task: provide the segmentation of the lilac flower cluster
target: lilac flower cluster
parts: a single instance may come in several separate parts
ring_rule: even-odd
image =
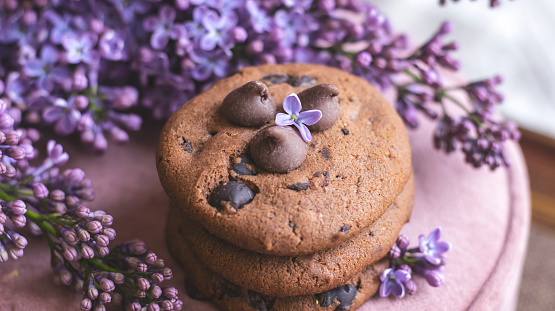
[[[430,40],[411,52],[406,35],[394,33],[389,22],[373,4],[358,0],[228,0],[145,0],[129,1],[107,0],[76,1],[72,0],[36,0],[21,2],[9,0],[0,2],[0,94],[10,107],[18,110],[24,121],[33,124],[47,124],[62,136],[78,132],[82,141],[99,150],[107,149],[107,135],[117,142],[129,140],[127,132],[141,128],[138,106],[144,107],[143,111],[157,118],[166,118],[182,104],[217,80],[245,66],[251,65],[298,62],[310,62],[334,66],[365,78],[382,89],[394,86],[398,89],[397,109],[409,126],[416,127],[419,112],[436,119],[441,115],[428,104],[435,101],[443,104],[448,88],[443,87],[438,68],[456,70],[461,66],[449,53],[458,48],[456,43],[443,44],[443,36],[450,32],[451,24],[444,24]],[[502,154],[503,142],[499,137],[515,138],[514,131],[508,136],[497,132],[513,128],[489,119],[482,121],[482,111],[468,111],[466,117],[480,133],[462,134],[455,130],[464,120],[454,116],[455,123],[441,122],[440,127],[445,128],[439,141],[449,143],[452,137],[467,136],[463,141],[475,146],[461,148],[472,164],[507,164]],[[488,140],[487,152],[482,148],[485,144],[476,142],[480,139]],[[399,85],[398,81],[405,81],[409,76],[411,83]],[[439,120],[444,120],[449,116],[444,112]],[[454,145],[443,150],[459,148]],[[479,96],[478,105],[484,102]]]
[[[413,273],[423,276],[429,284],[434,287],[438,287],[442,285],[444,281],[443,271],[445,264],[445,254],[451,248],[450,244],[444,241],[440,241],[442,228],[438,227],[431,232],[427,237],[420,235],[418,240],[420,245],[415,248],[409,248],[410,240],[406,235],[401,234],[392,248],[389,253],[391,264],[390,268],[384,270],[380,277],[381,282],[379,293],[381,297],[386,297],[392,294],[398,298],[402,298],[407,294],[411,295],[415,294],[417,290],[417,286],[412,277]]]
[[[85,292],[86,297],[81,304],[82,310],[105,310],[104,305],[110,302],[127,305],[131,310],[139,310],[144,307],[150,310],[179,310],[182,304],[175,288],[162,288],[158,284],[172,276],[171,270],[164,266],[164,261],[148,250],[143,241],[132,241],[116,247],[110,252],[109,244],[117,234],[112,227],[113,217],[100,210],[92,211],[82,204],[93,199],[95,194],[90,180],[81,169],[60,169],[70,158],[61,145],[51,141],[47,142],[45,159],[38,163],[36,157],[37,151],[33,145],[40,139],[37,130],[14,127],[18,113],[0,98],[0,263],[23,256],[28,241],[20,232],[26,226],[32,234],[43,234],[51,249],[51,264],[57,281],[66,286],[73,286],[78,290]]]

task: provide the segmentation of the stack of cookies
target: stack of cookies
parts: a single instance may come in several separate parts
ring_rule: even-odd
[[[366,81],[336,69],[316,65],[292,64],[245,68],[231,77],[223,80],[179,109],[170,119],[163,130],[157,154],[157,166],[161,182],[172,203],[167,230],[167,240],[170,250],[186,271],[188,287],[200,297],[210,299],[223,310],[354,310],[372,296],[380,285],[379,275],[388,267],[387,254],[411,214],[414,190],[409,143],[404,125],[392,108]],[[316,110],[322,115],[317,121],[313,117]]]

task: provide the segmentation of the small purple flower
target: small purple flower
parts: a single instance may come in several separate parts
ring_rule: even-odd
[[[229,64],[231,57],[222,51],[205,52],[199,51],[191,51],[190,54],[191,59],[195,62],[195,66],[193,69],[191,74],[194,79],[201,81],[205,81],[209,79],[213,73],[218,77],[225,77],[230,70],[230,64]]]
[[[423,253],[425,257],[428,262],[435,265],[439,265],[442,261],[443,256],[442,255],[450,249],[450,243],[443,241],[439,241],[441,234],[441,226],[435,229],[425,238],[422,233],[419,237],[419,250]]]
[[[53,46],[45,45],[42,49],[40,59],[34,59],[30,60],[24,65],[23,70],[27,76],[31,77],[38,78],[38,86],[42,89],[49,91],[52,91],[54,85],[54,81],[62,81],[70,76],[68,68],[57,66],[59,67],[54,66],[59,59],[59,53]]]
[[[205,13],[202,19],[202,24],[207,31],[200,39],[200,48],[207,51],[213,50],[217,45],[224,49],[232,48],[234,45],[233,28],[237,25],[238,19],[237,15],[234,12],[222,13],[220,17],[216,12],[210,10]]]
[[[407,271],[403,270],[399,270],[393,271],[392,267],[384,270],[380,277],[380,279],[382,282],[380,286],[379,293],[381,297],[388,297],[391,293],[395,296],[402,299],[405,295],[405,288],[403,283],[407,282],[411,279],[411,275]]]
[[[125,44],[124,37],[120,34],[115,31],[110,29],[104,33],[101,37],[99,41],[99,46],[100,54],[103,58],[108,59],[113,61],[126,60],[128,56],[125,50]]]
[[[179,35],[179,31],[177,29],[174,24],[176,13],[175,9],[166,5],[161,7],[158,13],[158,16],[151,16],[145,19],[143,23],[143,26],[145,30],[152,33],[150,40],[150,44],[154,49],[161,50],[166,47],[170,39],[177,39]]]
[[[62,44],[66,51],[65,57],[68,63],[75,64],[83,62],[89,64],[96,63],[99,59],[98,52],[94,48],[97,41],[97,36],[93,33],[88,32],[79,36],[73,33],[69,33],[63,36],[62,40]]]
[[[312,125],[319,121],[322,116],[321,111],[317,110],[312,110],[301,112],[302,108],[300,100],[296,94],[293,93],[286,97],[283,103],[283,109],[288,113],[277,113],[275,121],[277,126],[282,126],[295,125],[299,130],[303,139],[307,142],[311,141],[312,136],[309,130],[306,125]]]
[[[63,135],[68,135],[74,132],[76,128],[78,119],[79,120],[81,116],[80,111],[75,108],[74,101],[75,97],[71,97],[69,102],[67,102],[61,98],[56,99],[53,106],[47,107],[43,112],[43,119],[48,123],[54,123],[55,121],[54,129],[58,134]]]

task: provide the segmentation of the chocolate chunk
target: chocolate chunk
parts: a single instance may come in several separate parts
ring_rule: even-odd
[[[329,148],[325,146],[320,152],[325,159],[330,160],[332,158],[330,149]]]
[[[288,189],[294,190],[296,191],[307,190],[310,186],[311,185],[310,182],[304,182],[302,183],[297,183],[290,185],[287,186]]]
[[[254,292],[249,290],[248,293],[249,301],[249,305],[253,308],[258,311],[267,311],[268,309],[265,301],[261,294]]]
[[[372,237],[374,236],[374,233],[373,232],[369,232],[369,236]]]
[[[238,158],[233,161],[232,160],[231,169],[238,175],[256,175],[254,168],[255,163],[254,162],[250,156],[246,154],[241,154]],[[236,160],[240,160],[237,163]]]
[[[289,227],[293,230],[295,230],[296,226],[293,222],[289,222]]]
[[[250,143],[250,154],[257,165],[268,171],[284,173],[294,170],[302,164],[306,158],[307,152],[306,144],[296,130],[291,127],[270,126],[257,133]]]
[[[261,80],[266,81],[270,84],[269,85],[279,84],[287,82],[290,78],[288,75],[275,74],[273,75],[269,75],[262,78]]]
[[[208,203],[219,210],[223,210],[225,208],[223,204],[226,202],[234,209],[239,209],[253,200],[255,194],[248,186],[243,183],[232,180],[218,186],[213,190],[209,197]]]
[[[337,301],[339,304],[335,310],[344,310],[352,305],[358,291],[356,287],[352,285],[347,284],[317,295],[315,296],[321,307],[329,307]]]
[[[316,81],[313,77],[309,76],[299,76],[295,77],[292,77],[287,83],[294,87],[298,87],[304,85],[313,85],[317,82]]]
[[[350,131],[346,128],[344,128],[341,130],[344,135],[349,135],[350,133]]]
[[[340,110],[337,97],[339,93],[339,89],[335,86],[331,84],[320,84],[304,90],[298,94],[298,96],[302,104],[303,110],[319,109],[322,113],[322,118],[314,124],[307,127],[312,131],[322,131],[334,125],[339,120],[340,114]]]
[[[159,156],[161,157],[158,157],[157,162],[159,164],[162,162],[163,158],[164,157]]]
[[[257,127],[262,125],[274,117],[276,110],[276,104],[267,87],[262,81],[252,81],[230,92],[223,100],[220,110],[228,122],[237,125],[251,127]]]
[[[340,230],[340,232],[347,234],[348,233],[350,229],[350,225],[346,224],[342,226]]]
[[[193,149],[192,146],[191,142],[182,137],[181,136],[181,140],[180,145],[185,152],[191,153]]]

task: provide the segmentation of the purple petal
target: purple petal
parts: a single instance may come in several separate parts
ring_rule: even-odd
[[[27,76],[32,77],[36,77],[40,76],[44,74],[44,62],[40,60],[34,59],[29,61],[28,61],[23,69],[24,72]]]
[[[158,18],[153,16],[149,16],[151,17],[147,17],[143,22],[143,26],[144,30],[149,31],[154,31],[159,22]]]
[[[59,134],[64,136],[73,133],[76,127],[77,122],[78,118],[79,120],[80,114],[78,111],[74,110],[69,113],[65,114],[55,125],[54,128],[55,132]]]
[[[206,50],[204,51],[209,51],[213,50],[216,46],[218,42],[218,37],[215,32],[211,32],[201,37],[200,44],[201,49]]]
[[[307,125],[312,125],[316,123],[321,119],[322,115],[321,111],[319,110],[308,110],[310,111],[305,111],[300,113],[299,115],[298,122],[303,123]]]
[[[431,232],[427,238],[428,241],[438,241],[440,239],[441,235],[441,227],[438,227]]]
[[[59,120],[63,115],[63,109],[62,107],[54,106],[53,106],[45,108],[42,115],[44,121],[48,123],[50,123]]]
[[[384,281],[386,282],[382,282],[382,283],[380,286],[379,293],[381,297],[385,297],[389,296],[389,295],[391,291],[390,282],[388,281]]]
[[[64,67],[56,67],[51,70],[51,74],[54,79],[58,82],[62,82],[63,80],[71,78],[70,77],[70,72],[68,68]]]
[[[405,290],[403,285],[399,282],[395,281],[393,281],[391,285],[391,291],[393,294],[395,296],[399,298],[403,298],[405,294]]]
[[[419,244],[419,248],[420,252],[425,253],[426,251],[426,240],[424,235],[422,233],[418,238]]]
[[[299,130],[302,137],[305,142],[307,142],[311,141],[311,137],[312,138],[310,130],[303,124],[294,123],[294,124]]]
[[[397,280],[404,283],[405,282],[411,279],[411,276],[407,271],[403,270],[398,270],[394,272],[395,278]]]
[[[284,100],[283,104],[283,108],[288,114],[293,115],[298,115],[302,108],[300,100],[296,94],[294,93],[289,94]]]
[[[276,125],[280,126],[284,126],[293,125],[294,123],[293,119],[292,121],[290,115],[283,113],[278,113],[276,116],[275,121]]]
[[[450,247],[450,243],[444,241],[440,241],[434,244],[434,249],[436,253],[441,254],[445,253],[445,252],[449,251]]]
[[[164,22],[168,22],[172,23],[175,19],[176,15],[176,11],[171,7],[167,5],[166,5],[162,7],[159,12],[160,20]]]
[[[53,47],[49,45],[45,45],[47,46],[44,46],[41,52],[41,59],[47,64],[53,64],[58,61],[59,57],[59,54],[57,50]]]
[[[192,72],[192,75],[194,79],[201,81],[207,80],[211,75],[212,74],[212,70],[210,66],[206,65],[198,65],[197,67],[196,65]]]
[[[437,265],[441,263],[441,259],[428,252],[426,252],[425,254],[424,252],[425,259],[430,263],[434,265]]]
[[[42,75],[38,80],[38,85],[40,89],[42,89],[46,90],[50,92],[53,88],[54,87],[54,83],[52,77],[49,75]]]
[[[167,32],[165,30],[161,29],[156,29],[158,30],[155,30],[151,37],[150,43],[153,48],[159,50],[163,50],[161,49],[165,48],[169,41],[169,37]]]
[[[96,44],[97,38],[98,37],[94,34],[89,32],[82,35],[82,37],[80,41],[83,48],[84,49],[86,50],[92,47]]]
[[[380,276],[380,280],[383,282],[387,279],[389,275],[392,271],[392,268],[387,268],[389,269],[385,269]]]
[[[209,10],[202,18],[202,24],[204,28],[210,31],[212,30],[216,30],[216,27],[215,27],[218,23],[219,22],[219,18],[216,12]]]

